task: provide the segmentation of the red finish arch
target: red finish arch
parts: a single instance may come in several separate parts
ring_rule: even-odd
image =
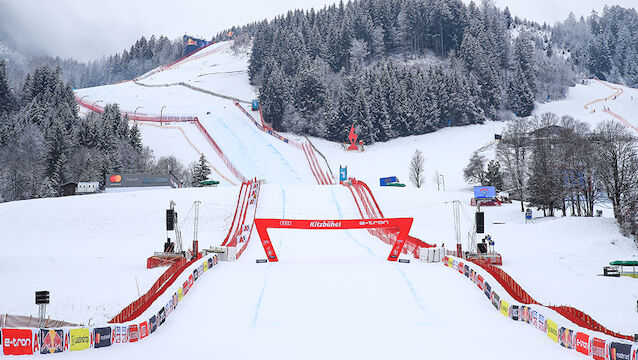
[[[387,261],[397,261],[406,241],[413,222],[413,218],[384,218],[380,219],[324,220],[275,219],[255,219],[254,223],[269,261],[277,263],[278,259],[267,230],[270,228],[278,228],[316,230],[336,230],[357,229],[386,228],[395,229],[398,233]]]

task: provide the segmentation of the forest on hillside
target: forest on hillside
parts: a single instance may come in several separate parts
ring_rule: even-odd
[[[342,141],[353,123],[365,143],[430,132],[442,127],[481,123],[487,119],[499,120],[531,115],[535,103],[563,98],[576,81],[593,75],[633,86],[638,72],[636,52],[638,48],[638,16],[635,11],[615,6],[605,8],[601,17],[595,11],[586,19],[573,16],[553,27],[534,23],[512,16],[508,8],[501,10],[487,0],[466,5],[460,0],[359,0],[308,11],[291,11],[272,20],[232,29],[239,34],[251,34],[253,41],[249,71],[251,82],[260,88],[260,99],[265,116],[275,129],[323,137],[335,141]]]

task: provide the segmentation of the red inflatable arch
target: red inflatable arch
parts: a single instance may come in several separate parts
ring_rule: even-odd
[[[255,219],[254,223],[269,261],[272,262],[277,262],[278,258],[275,251],[267,231],[270,228],[304,229],[309,230],[335,230],[358,229],[381,228],[392,228],[398,231],[397,237],[392,249],[387,259],[389,261],[397,261],[406,241],[413,222],[413,218],[384,218],[382,219],[325,220],[272,219]]]

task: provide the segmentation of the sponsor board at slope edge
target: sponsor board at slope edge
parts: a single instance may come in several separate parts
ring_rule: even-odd
[[[499,298],[488,283],[477,273],[473,276],[468,276],[484,293],[498,311],[514,320],[530,324],[545,334],[553,341],[565,349],[574,350],[584,355],[592,356],[594,360],[638,360],[638,344],[630,344],[618,342],[612,342],[596,338],[584,333],[560,326],[552,320],[546,317],[538,310],[526,305],[519,305],[509,304],[504,300]],[[451,257],[445,257],[442,262],[444,266],[449,267],[465,275],[467,271],[461,262]],[[470,274],[474,271],[470,268]]]
[[[77,351],[86,349],[90,347],[90,336],[88,328],[82,328],[80,329],[69,329],[70,347],[70,351]]]
[[[94,328],[94,348],[98,348],[110,346],[112,343],[112,338],[113,332],[110,327],[102,327],[100,328]]]
[[[64,351],[64,340],[65,336],[63,330],[47,329],[40,329],[40,350],[41,354],[59,353]],[[110,334],[110,328],[109,331]]]
[[[34,335],[31,329],[17,329],[1,328],[3,353],[5,355],[29,355],[34,353]]]
[[[146,337],[155,331],[160,324],[164,323],[167,315],[176,306],[177,301],[173,302],[173,297],[177,299],[177,291],[167,305],[161,308],[160,312],[149,319],[138,324],[127,325],[117,324],[110,326],[91,328],[74,328],[66,330],[60,329],[24,329],[4,328],[0,329],[0,338],[2,342],[2,355],[18,355],[49,354],[70,351],[78,351],[93,348],[100,348],[122,343],[134,342]],[[210,269],[219,262],[216,255],[202,261],[208,265],[207,269]],[[179,289],[186,287],[191,288],[196,279],[192,273],[184,284]],[[202,263],[196,270],[198,275],[204,274],[205,268]],[[165,309],[170,309],[167,313]]]

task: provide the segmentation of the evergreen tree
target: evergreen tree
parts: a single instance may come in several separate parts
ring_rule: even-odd
[[[131,145],[136,152],[141,153],[143,149],[143,146],[141,137],[141,133],[137,124],[136,122],[131,128],[130,132],[129,133],[129,141]]]
[[[5,115],[10,113],[14,110],[15,104],[15,99],[9,86],[7,78],[6,69],[6,64],[5,60],[0,60],[0,116]]]
[[[487,170],[485,174],[485,180],[487,185],[493,186],[499,191],[503,190],[503,182],[502,175],[500,171],[500,164],[494,160],[490,160],[487,166]]]
[[[468,166],[463,170],[463,176],[465,181],[470,184],[477,184],[484,185],[486,180],[485,166],[486,158],[482,155],[478,154],[478,152],[474,152],[471,158],[470,158]]]
[[[211,170],[207,163],[205,156],[202,154],[198,162],[193,169],[192,177],[192,181],[191,185],[195,187],[201,187],[200,182],[207,180],[209,175],[211,174]]]

